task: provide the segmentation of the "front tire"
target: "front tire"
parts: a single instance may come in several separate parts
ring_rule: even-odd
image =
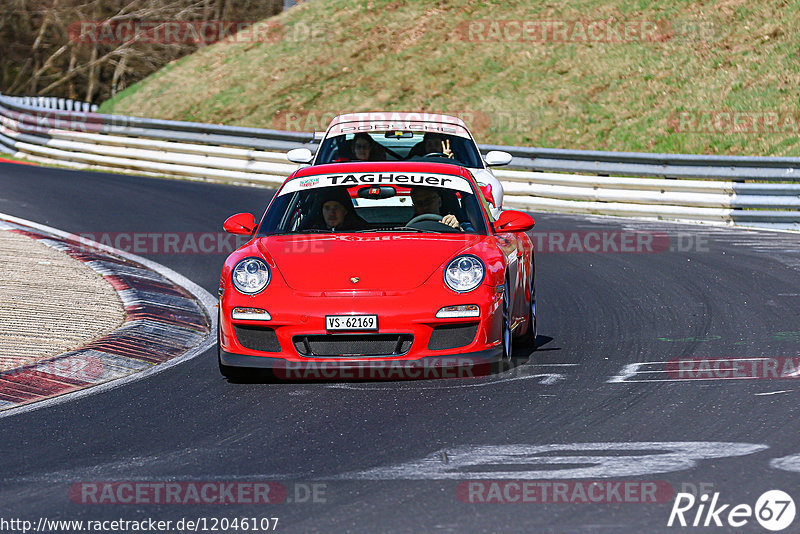
[[[522,343],[527,347],[536,348],[537,327],[536,318],[536,301],[535,286],[532,280],[531,284],[528,314],[528,327],[525,334],[521,336]]]
[[[510,314],[509,293],[510,287],[507,280],[504,287],[504,292],[502,306],[502,321],[501,334],[503,359],[506,364],[510,365],[512,356],[512,334],[510,328]]]

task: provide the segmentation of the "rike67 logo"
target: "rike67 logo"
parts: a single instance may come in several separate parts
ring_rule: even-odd
[[[720,493],[716,491],[710,499],[708,494],[703,494],[698,499],[690,493],[678,493],[670,514],[667,526],[680,526],[707,527],[711,526],[739,528],[746,525],[754,518],[764,528],[771,531],[780,531],[785,529],[793,523],[796,513],[795,504],[791,496],[780,490],[768,490],[760,496],[753,507],[748,504],[724,504],[720,502]]]

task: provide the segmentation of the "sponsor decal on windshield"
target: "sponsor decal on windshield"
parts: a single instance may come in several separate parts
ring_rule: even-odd
[[[302,179],[299,182],[299,187],[302,188],[307,188],[312,187],[318,184],[319,182],[319,177],[312,177],[314,178]]]

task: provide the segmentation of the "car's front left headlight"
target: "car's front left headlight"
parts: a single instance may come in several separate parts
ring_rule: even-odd
[[[266,288],[270,281],[271,276],[269,267],[264,261],[258,258],[250,257],[240,260],[234,267],[231,274],[232,282],[235,288],[240,292],[244,294],[251,295],[261,292]]]
[[[447,266],[444,273],[444,280],[447,286],[454,291],[461,293],[471,291],[477,288],[483,280],[485,275],[485,267],[482,261],[477,257],[470,255],[461,255],[452,260]]]

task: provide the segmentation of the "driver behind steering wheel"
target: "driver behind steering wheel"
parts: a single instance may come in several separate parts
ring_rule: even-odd
[[[455,157],[450,145],[450,137],[439,133],[428,132],[423,135],[423,140],[413,146],[407,157],[424,157],[430,155],[437,155],[453,159]]]
[[[419,186],[415,186],[411,188],[410,196],[412,200],[415,217],[425,214],[430,214],[441,215],[440,210],[442,203],[441,195],[437,189],[431,187]],[[446,214],[439,222],[459,230],[464,231],[455,215],[451,214]]]

